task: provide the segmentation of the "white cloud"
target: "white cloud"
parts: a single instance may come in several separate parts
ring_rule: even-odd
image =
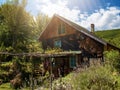
[[[77,7],[76,7],[73,9],[72,10],[67,7],[68,0],[63,0],[65,1],[61,0],[56,1],[56,3],[53,3],[49,0],[45,0],[41,1],[37,0],[38,3],[40,3],[36,5],[38,6],[36,6],[39,11],[46,14],[51,17],[52,16],[55,14],[58,14],[74,21],[80,20],[78,18],[78,14],[80,13],[80,9],[79,11]]]
[[[84,27],[88,29],[90,28],[90,24],[93,23],[94,23],[97,30],[110,29],[116,28],[120,28],[120,9],[118,9],[115,7],[108,7],[107,9],[103,9],[95,10],[95,12],[91,14],[86,13],[88,12],[82,13],[81,12],[77,6],[76,6],[73,8],[72,9],[68,8],[68,6],[67,5],[69,0],[56,0],[54,4],[51,0],[36,0],[36,4],[34,8],[38,9],[36,10],[45,14],[46,14],[51,17],[52,16],[54,15],[52,14],[58,14],[70,20],[75,22]]]
[[[79,24],[87,28],[89,28],[91,23],[94,23],[96,27],[97,30],[110,29],[116,28],[120,28],[120,23],[119,25],[120,19],[120,10],[115,7],[109,7],[107,10],[103,9],[98,10],[97,9],[95,13],[93,13],[85,18],[84,15],[85,14],[82,14],[80,15],[81,22],[80,20]],[[82,19],[81,16],[82,15]]]

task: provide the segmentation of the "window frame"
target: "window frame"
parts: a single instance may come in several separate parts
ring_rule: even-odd
[[[62,42],[61,39],[56,39],[54,40],[54,47],[61,48],[62,47]],[[58,44],[58,43],[60,43]],[[60,44],[60,45],[59,44]]]
[[[66,32],[66,28],[64,23],[60,23],[58,26],[58,33],[59,35],[67,33]]]
[[[69,59],[69,64],[70,68],[72,68],[76,67],[76,56],[70,56]],[[73,64],[74,64],[74,65],[73,66]]]

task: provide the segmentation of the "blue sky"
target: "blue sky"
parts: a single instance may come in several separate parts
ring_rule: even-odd
[[[51,17],[55,14],[55,13],[60,15],[82,26],[88,29],[90,28],[90,24],[92,23],[96,24],[95,25],[96,30],[111,29],[113,29],[120,28],[120,0],[28,0],[28,4],[26,8],[26,10],[32,14],[34,16],[35,16],[39,13],[43,13]],[[6,1],[7,0],[0,0],[0,3],[2,3]]]

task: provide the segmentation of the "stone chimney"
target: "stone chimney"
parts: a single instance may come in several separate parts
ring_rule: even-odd
[[[91,33],[94,33],[95,29],[94,31],[94,24],[91,24]]]

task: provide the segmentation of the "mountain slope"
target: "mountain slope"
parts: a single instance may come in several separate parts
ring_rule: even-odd
[[[112,44],[120,48],[120,29],[114,29],[112,30],[106,30],[100,31],[96,31],[95,34],[99,37]]]

